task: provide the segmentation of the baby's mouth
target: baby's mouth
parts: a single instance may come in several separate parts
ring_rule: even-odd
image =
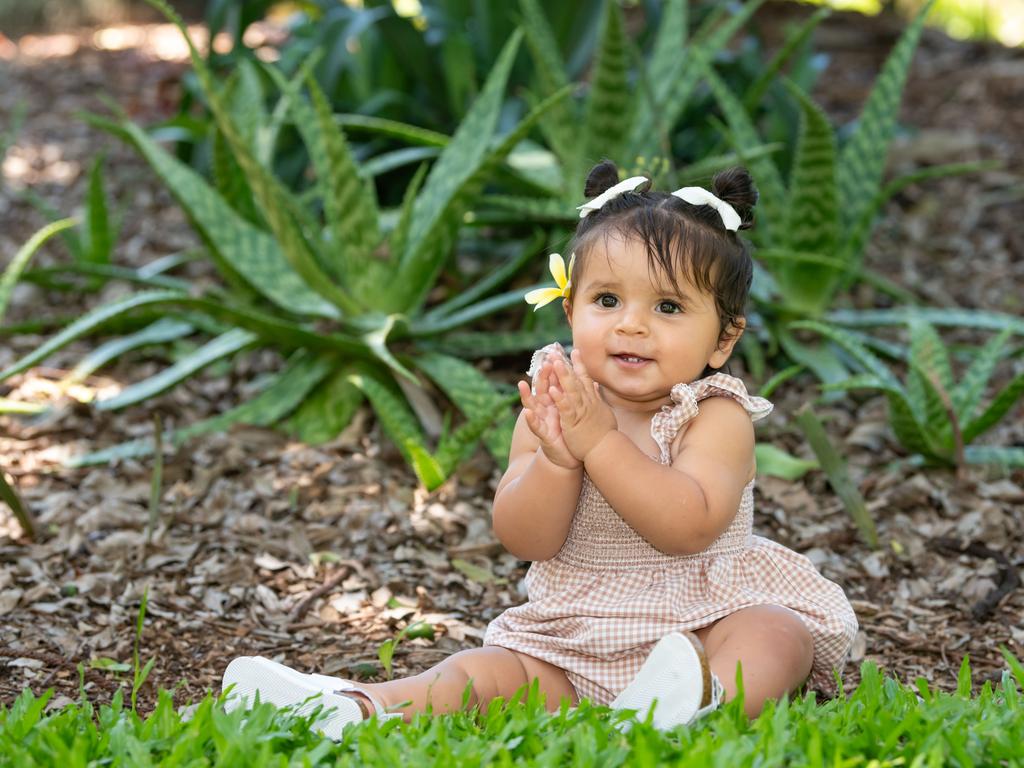
[[[651,359],[633,355],[619,354],[612,356],[625,365],[634,366],[639,366],[651,361]]]

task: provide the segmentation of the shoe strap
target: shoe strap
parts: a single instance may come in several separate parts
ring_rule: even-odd
[[[382,720],[391,719],[397,717],[402,717],[401,713],[388,713],[384,704],[374,695],[369,692],[362,689],[353,684],[348,684],[342,686],[333,688],[332,692],[343,695],[350,692],[354,692],[366,697],[371,703],[375,710],[373,715]],[[363,701],[355,697],[348,697],[354,699],[358,704],[363,715],[363,719],[368,719],[371,715],[367,712],[365,704]]]

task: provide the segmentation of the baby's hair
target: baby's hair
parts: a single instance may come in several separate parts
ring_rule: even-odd
[[[726,229],[719,211],[709,205],[693,205],[667,192],[650,191],[650,181],[633,191],[618,195],[580,220],[569,249],[576,256],[571,281],[574,287],[580,285],[589,253],[599,237],[619,236],[624,241],[636,239],[645,246],[650,272],[660,267],[678,290],[680,271],[699,289],[713,295],[720,322],[720,339],[738,331],[738,319],[744,316],[753,274],[753,265],[747,244],[735,232]],[[713,178],[710,191],[735,209],[740,218],[740,229],[751,228],[758,194],[748,171],[740,166],[719,173]],[[588,200],[602,193],[619,182],[618,170],[612,161],[605,160],[591,169],[583,189]]]

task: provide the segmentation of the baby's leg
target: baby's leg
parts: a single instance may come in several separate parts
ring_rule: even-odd
[[[546,705],[549,711],[557,710],[563,697],[568,697],[575,704],[577,700],[574,688],[561,668],[531,656],[497,646],[485,646],[459,652],[447,658],[433,668],[414,676],[382,683],[359,684],[359,687],[377,696],[389,711],[402,713],[407,721],[413,713],[425,711],[429,703],[434,713],[450,712],[461,709],[464,689],[471,680],[473,684],[468,706],[485,705],[496,696],[508,697],[537,677],[540,689],[546,696]],[[405,702],[411,702],[403,706],[396,706]]]
[[[751,719],[760,713],[767,699],[778,699],[797,689],[809,675],[813,659],[813,640],[805,625],[792,610],[775,605],[759,605],[740,610],[695,633],[703,642],[713,674],[717,675],[725,690],[727,700],[736,694],[736,666],[742,661],[745,711]]]

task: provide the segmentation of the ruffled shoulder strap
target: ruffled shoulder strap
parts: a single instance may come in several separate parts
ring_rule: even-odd
[[[545,358],[549,352],[554,351],[561,354],[567,365],[571,367],[571,361],[568,353],[559,342],[553,342],[535,351],[532,356],[530,365],[527,371],[527,375],[530,379],[531,383],[531,393],[536,395],[536,377],[539,372]]]
[[[699,411],[698,402],[709,397],[718,396],[730,397],[740,403],[750,416],[752,421],[757,421],[767,416],[774,406],[766,399],[748,394],[745,386],[741,380],[727,374],[717,373],[689,384],[680,383],[673,386],[670,395],[674,405],[666,405],[652,418],[651,435],[660,448],[662,463],[669,463],[671,443],[681,426],[696,416]]]

